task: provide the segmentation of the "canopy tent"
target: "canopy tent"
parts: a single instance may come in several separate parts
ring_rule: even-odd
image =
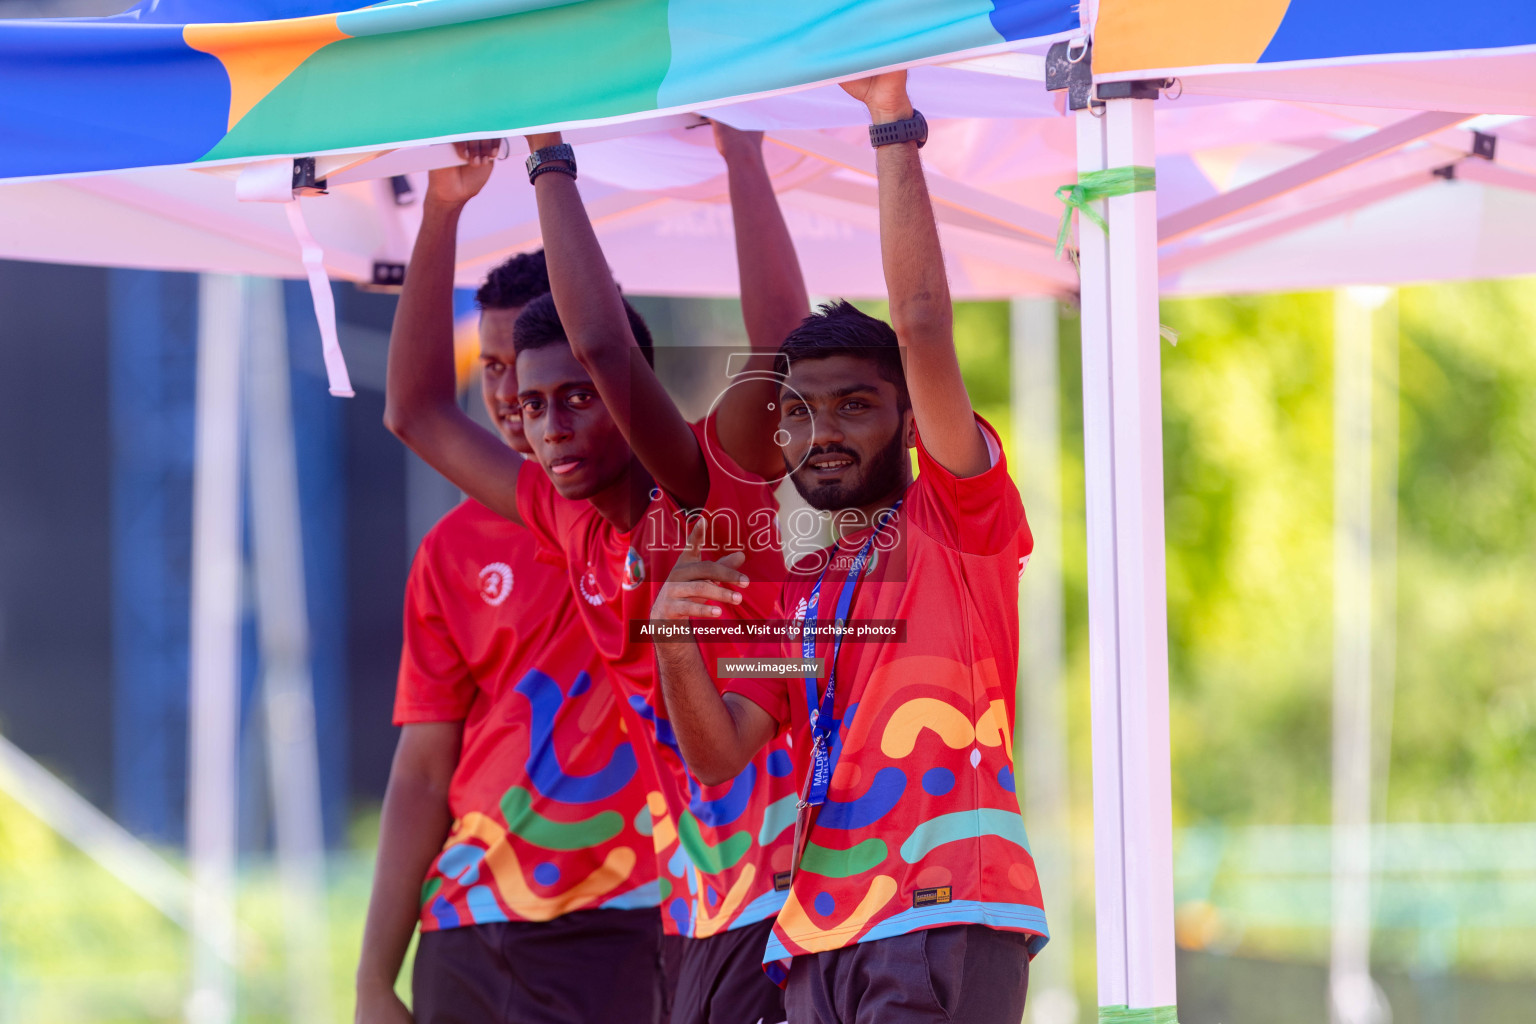
[[[1466,159],[1478,141],[1467,126],[1444,127],[1408,144],[1212,220],[1161,244],[1159,268],[1163,294],[1202,294],[1315,288],[1335,285],[1505,276],[1536,272],[1536,250],[1525,243],[1536,231],[1536,122],[1518,121],[1487,130],[1497,138],[1494,160]],[[1061,207],[1053,191],[1075,175],[1073,123],[1056,112],[1039,83],[958,68],[918,68],[912,88],[924,110],[935,110],[933,145],[925,149],[957,298],[1075,292],[1077,273],[1051,252]],[[304,275],[298,247],[277,204],[239,201],[238,167],[216,173],[160,168],[0,184],[0,257],[294,277]],[[736,292],[736,270],[722,163],[693,115],[675,115],[587,133],[635,132],[581,144],[583,187],[617,278],[636,293],[723,296]],[[796,95],[736,104],[714,113],[740,126],[767,128],[769,162],[814,292],[865,297],[881,294],[871,156],[858,134],[859,108],[825,87]],[[1161,103],[1157,112],[1159,215],[1166,225],[1203,203],[1405,119],[1396,111],[1261,101],[1201,102],[1190,98]],[[454,160],[448,146],[391,152],[329,176],[330,195],[301,204],[334,281],[370,282],[374,263],[404,264],[420,213],[412,200],[426,186],[422,167]],[[461,229],[458,284],[473,287],[501,257],[540,244],[531,194],[517,174],[498,173]],[[398,195],[390,179],[403,171],[414,194]],[[1454,181],[1433,173],[1456,163]],[[1434,247],[1410,243],[1425,234],[1438,240]]]
[[[256,12],[272,19],[271,8],[237,1],[144,3],[115,19],[23,22],[0,35],[0,95],[23,98],[0,121],[0,132],[26,141],[0,156],[0,178],[305,155],[522,132],[539,127],[619,123],[830,82],[877,67],[919,63],[941,55],[1010,50],[1018,43],[1062,39],[1078,30],[1078,19],[1067,0],[965,0],[959,3],[881,1],[850,4],[821,0],[774,4],[720,3],[709,0],[416,0],[359,7],[344,0],[292,0],[282,20],[246,20]]]
[[[1251,0],[1242,4],[1223,4],[1202,0],[1098,0],[1094,68],[1096,81],[1113,82],[1178,77],[1192,94],[1489,114],[1536,114],[1536,11],[1516,0],[1471,4],[1432,0],[1356,0],[1347,4],[1318,0]]]
[[[772,169],[815,292],[879,295],[869,154],[858,137],[862,111],[826,83],[887,67],[912,66],[915,101],[936,121],[928,162],[958,296],[1073,291],[1074,274],[1053,256],[1057,188],[1077,174],[1156,165],[1157,188],[1089,202],[1108,226],[1080,228],[1100,1003],[1144,1020],[1167,1019],[1174,1002],[1158,291],[1203,292],[1524,273],[1536,270],[1530,228],[1536,224],[1536,132],[1482,115],[1536,115],[1536,11],[1520,0],[1454,7],[1429,0],[1359,0],[1346,11],[1311,0],[1233,5],[1201,0],[1102,0],[1075,13],[1067,2],[952,3],[933,0],[727,4],[696,0],[423,0],[346,11],[347,2],[292,0],[282,21],[245,22],[246,5],[150,3],[114,20],[0,24],[0,134],[23,142],[0,150],[0,256],[298,274],[297,247],[274,209],[236,197],[292,203],[292,158],[313,156],[333,195],[303,204],[333,277],[369,280],[375,264],[402,261],[413,225],[389,181],[450,158],[428,144],[560,126],[582,139],[584,187],[617,274],[630,290],[721,295],[735,279],[718,164],[689,116],[700,110],[770,135]],[[535,219],[517,175],[501,175],[462,235],[461,283],[470,283],[500,254],[536,243]],[[1073,116],[1039,86],[1049,70],[1072,82]]]

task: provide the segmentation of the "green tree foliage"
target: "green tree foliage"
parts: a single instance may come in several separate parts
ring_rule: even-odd
[[[1176,818],[1183,823],[1325,823],[1330,815],[1333,571],[1333,294],[1307,294],[1166,301],[1161,316],[1179,334],[1178,346],[1162,345],[1171,700]],[[1536,789],[1528,781],[1536,743],[1536,281],[1430,285],[1401,291],[1396,308],[1401,382],[1395,699],[1391,703],[1387,820],[1449,822],[1536,821]],[[1083,816],[1089,807],[1086,596],[1078,323],[1069,310],[1060,321],[1065,574],[1074,774]],[[976,407],[1008,436],[1008,309],[1004,303],[962,303],[956,313],[957,349]],[[1393,317],[1383,316],[1376,330],[1393,330]]]

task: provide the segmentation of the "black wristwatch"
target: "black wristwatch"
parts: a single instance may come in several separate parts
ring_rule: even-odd
[[[887,145],[915,140],[919,149],[927,142],[928,132],[927,123],[921,112],[914,108],[912,116],[906,119],[879,124],[870,124],[869,131],[871,146],[876,148]]]
[[[562,143],[553,146],[543,147],[528,156],[526,166],[530,184],[541,174],[551,171],[568,175],[574,179],[577,175],[574,151],[569,144]]]

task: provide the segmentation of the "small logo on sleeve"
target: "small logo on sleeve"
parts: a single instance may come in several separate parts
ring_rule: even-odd
[[[630,547],[626,555],[621,586],[626,591],[634,591],[644,584],[646,577],[645,563],[634,547]]]
[[[774,875],[774,887],[775,891],[786,891],[790,889],[791,879],[791,872],[787,871],[779,872]]]
[[[915,890],[912,894],[912,903],[914,908],[944,904],[952,902],[952,886],[941,886]]]

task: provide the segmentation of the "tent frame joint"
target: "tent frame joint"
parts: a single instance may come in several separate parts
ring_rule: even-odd
[[[328,195],[327,180],[322,177],[317,177],[317,166],[316,157],[293,158],[292,187],[294,197]]]
[[[1095,100],[1101,102],[1116,99],[1145,99],[1154,100],[1159,99],[1163,90],[1172,86],[1175,80],[1171,78],[1161,78],[1130,81],[1107,82],[1098,84],[1095,90]]]
[[[1072,111],[1088,109],[1093,100],[1092,39],[1058,41],[1048,49],[1046,57],[1045,83],[1047,91],[1067,91],[1067,108]]]

